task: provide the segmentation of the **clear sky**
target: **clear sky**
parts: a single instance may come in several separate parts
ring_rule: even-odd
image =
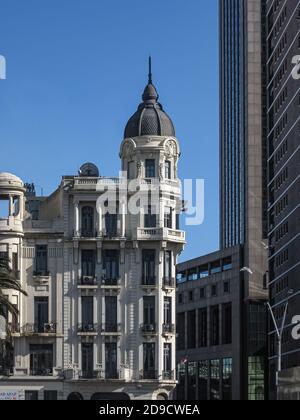
[[[136,111],[147,79],[147,60],[150,52],[153,58],[153,79],[165,109],[172,118],[181,147],[180,177],[185,178],[204,178],[206,184],[204,225],[187,229],[187,246],[180,260],[192,258],[219,249],[219,154],[218,20],[218,0],[42,0],[0,0],[0,54],[7,58],[7,80],[0,80],[0,170],[15,173],[26,182],[34,182],[39,193],[42,187],[45,194],[49,194],[58,186],[61,176],[75,174],[82,163],[89,161],[95,162],[104,176],[117,176],[120,165],[118,154],[127,120]]]

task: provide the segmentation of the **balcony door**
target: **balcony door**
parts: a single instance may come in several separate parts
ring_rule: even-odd
[[[119,255],[118,251],[114,250],[108,250],[104,252],[103,267],[104,275],[106,280],[116,281],[118,279],[119,275]]]
[[[49,324],[49,310],[48,297],[35,297],[34,300],[34,308],[35,326],[35,330],[40,333],[43,333],[45,330],[45,324]]]
[[[151,285],[155,284],[155,259],[156,255],[155,250],[144,250],[143,253],[143,283]]]
[[[82,235],[85,236],[89,237],[94,236],[94,211],[93,207],[89,206],[84,206],[82,209],[82,216],[81,225]]]
[[[105,299],[105,313],[106,331],[111,332],[116,332],[117,330],[117,296],[106,296]]]
[[[164,323],[165,325],[169,325],[172,324],[172,298],[170,297],[165,297],[164,300]]]
[[[82,277],[94,277],[95,275],[95,262],[96,258],[94,250],[82,250]]]
[[[154,331],[155,323],[155,297],[153,296],[146,296],[143,298],[144,312],[144,322],[145,326],[152,327],[153,325],[153,329]]]
[[[92,377],[93,375],[93,344],[91,343],[82,343],[82,373],[83,377]]]
[[[155,379],[155,343],[144,343],[143,348],[143,361],[144,379]]]
[[[80,299],[82,299],[82,327],[84,331],[93,331],[94,327],[94,318],[93,301],[93,297],[91,296],[84,296]]]
[[[117,366],[117,343],[106,343],[105,346],[105,373],[106,379],[117,379],[118,375]]]

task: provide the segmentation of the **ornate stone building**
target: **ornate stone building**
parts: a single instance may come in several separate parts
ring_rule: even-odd
[[[64,176],[58,189],[48,197],[37,197],[32,186],[24,185],[20,179],[10,174],[0,173],[0,200],[8,203],[8,213],[0,220],[0,251],[9,257],[22,286],[28,292],[28,298],[12,292],[8,296],[21,312],[18,321],[7,317],[13,331],[14,357],[13,367],[5,370],[0,378],[0,392],[22,399],[169,399],[176,385],[175,364],[175,278],[177,256],[182,251],[185,240],[184,232],[180,230],[177,211],[181,203],[181,193],[177,170],[180,151],[172,122],[158,102],[158,95],[152,82],[151,71],[142,102],[127,124],[120,151],[123,172],[120,178],[102,178],[94,164],[83,164],[77,176]],[[136,210],[128,212],[128,206]],[[115,202],[117,211],[112,210]]]

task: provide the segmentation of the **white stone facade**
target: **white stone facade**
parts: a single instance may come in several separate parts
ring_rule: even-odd
[[[75,398],[79,399],[104,398],[156,399],[171,398],[176,384],[175,325],[176,262],[185,242],[184,232],[179,229],[176,213],[181,204],[181,192],[177,169],[180,152],[176,137],[154,136],[140,136],[122,141],[120,152],[123,172],[129,170],[128,178],[135,180],[140,192],[141,200],[147,204],[148,193],[144,188],[159,180],[159,188],[155,203],[158,213],[149,221],[143,213],[149,206],[143,204],[138,214],[134,215],[126,211],[126,201],[134,196],[133,190],[117,198],[119,211],[117,216],[107,216],[104,209],[97,211],[96,201],[104,194],[108,197],[112,194],[111,185],[119,194],[122,183],[120,179],[103,178],[87,172],[76,176],[64,176],[58,189],[47,198],[36,197],[30,190],[26,192],[20,179],[8,174],[0,174],[0,197],[9,201],[9,216],[0,220],[0,251],[7,253],[19,275],[21,285],[28,292],[28,297],[9,292],[10,300],[18,306],[20,313],[19,320],[8,319],[13,328],[14,358],[13,371],[0,378],[0,392],[16,391],[21,399],[32,395],[41,399],[54,397],[44,391],[56,391],[58,399]],[[152,167],[149,176],[149,160]]]

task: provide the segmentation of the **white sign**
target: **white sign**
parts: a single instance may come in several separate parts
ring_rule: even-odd
[[[293,317],[292,324],[297,325],[293,328],[292,332],[292,336],[294,340],[300,340],[300,315],[298,315]]]
[[[0,389],[0,400],[19,400],[19,391],[17,390],[13,390],[1,391]]]

